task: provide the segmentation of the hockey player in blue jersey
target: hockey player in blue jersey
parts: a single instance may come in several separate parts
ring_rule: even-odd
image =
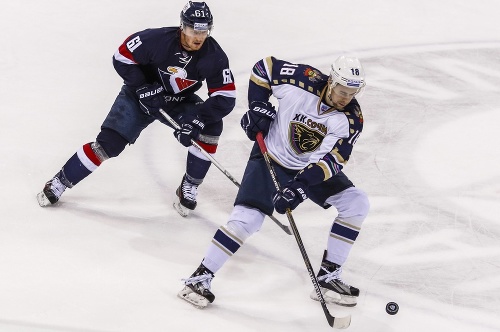
[[[369,204],[366,194],[355,186],[342,171],[363,128],[363,118],[360,106],[355,97],[365,86],[364,73],[361,63],[357,58],[341,56],[333,63],[329,77],[310,65],[295,64],[269,57],[257,62],[252,69],[248,93],[249,109],[241,120],[241,125],[250,140],[254,141],[258,132],[262,133],[282,190],[277,193],[262,153],[257,144],[253,146],[232,211],[226,224],[217,230],[201,264],[191,276],[184,280],[185,286],[177,295],[198,307],[204,307],[216,299],[211,290],[211,282],[215,274],[249,237],[261,228],[265,215],[270,215],[274,209],[281,214],[294,209],[302,202],[308,198],[325,210],[334,205],[337,215],[331,214],[332,223],[317,278],[326,302],[347,306],[356,306],[359,289],[344,282],[341,277],[342,267],[360,231],[361,226],[369,211]],[[278,110],[269,102],[271,95],[278,99]],[[314,290],[310,297],[319,300]]]
[[[178,200],[174,205],[180,214],[185,216],[196,207],[197,189],[205,177],[211,164],[210,160],[191,144],[191,139],[195,141],[210,154],[216,153],[218,141],[223,129],[223,118],[233,110],[236,96],[235,87],[227,56],[223,50],[211,35],[213,17],[206,2],[193,2],[189,1],[180,13],[180,26],[149,29],[135,33],[128,37],[113,55],[113,65],[117,72],[124,79],[124,84],[102,125],[95,141],[83,145],[63,166],[52,179],[48,181],[37,197],[39,204],[45,206],[57,203],[65,189],[73,187],[97,169],[105,160],[118,156],[128,144],[133,144],[139,136],[142,130],[156,120],[171,126],[158,111],[163,108],[181,127],[173,132],[180,143],[188,148],[186,171],[176,192]],[[206,81],[209,97],[204,101],[195,93],[202,85],[202,81]]]

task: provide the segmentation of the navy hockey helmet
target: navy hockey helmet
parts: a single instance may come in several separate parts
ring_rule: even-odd
[[[210,34],[213,26],[213,17],[210,10],[208,6],[205,2],[197,2],[189,1],[184,7],[180,14],[181,23],[181,28],[184,32],[188,28],[192,29],[196,32],[202,33],[206,33]]]

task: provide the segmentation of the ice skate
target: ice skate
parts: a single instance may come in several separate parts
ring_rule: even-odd
[[[340,265],[330,262],[325,259],[323,259],[320,270],[318,273],[317,278],[322,293],[326,303],[333,303],[342,306],[351,307],[357,305],[357,298],[359,295],[359,289],[356,288],[345,283],[341,278],[342,268]],[[314,289],[309,296],[314,300],[320,301]]]
[[[37,198],[38,202],[41,207],[52,205],[58,202],[61,196],[67,187],[61,181],[57,175],[47,182],[41,192],[37,194]]]
[[[181,184],[176,191],[176,195],[177,197],[173,204],[174,207],[181,216],[185,217],[189,215],[190,211],[195,209],[197,204],[196,198],[197,194],[198,185],[190,182],[187,180],[184,174]]]
[[[214,274],[209,270],[202,264],[201,264],[195,272],[188,278],[183,280],[186,286],[178,293],[178,297],[190,303],[196,307],[200,309],[204,308],[214,301],[215,296],[210,290],[211,285],[211,281],[214,277]]]

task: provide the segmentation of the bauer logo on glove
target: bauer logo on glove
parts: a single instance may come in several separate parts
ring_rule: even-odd
[[[139,99],[142,99],[150,97],[160,93],[164,90],[163,87],[164,86],[160,86],[156,88],[154,86],[153,89],[151,91],[141,92],[143,88],[144,89],[147,89],[147,87],[143,87],[142,89],[139,89],[137,91],[139,94]]]
[[[159,117],[159,109],[166,107],[165,94],[163,86],[157,83],[152,84],[146,84],[138,88],[136,92],[141,110],[145,113],[151,116]]]
[[[267,108],[263,108],[258,106],[254,106],[252,109],[252,111],[260,113],[264,116],[274,120],[276,116],[276,112],[274,109],[270,110]]]
[[[255,141],[258,132],[262,132],[263,136],[265,137],[269,130],[271,123],[276,117],[276,111],[273,105],[270,102],[254,101],[250,104],[250,109],[245,113],[241,119],[240,124],[247,136],[250,140]]]

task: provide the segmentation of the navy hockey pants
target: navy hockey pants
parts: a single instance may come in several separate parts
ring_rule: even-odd
[[[255,143],[250,155],[234,205],[244,205],[256,208],[268,215],[273,213],[274,208],[272,197],[276,190],[265,161],[257,143]],[[340,172],[326,181],[308,188],[308,197],[316,204],[326,209],[331,206],[326,202],[327,198],[355,185],[353,184],[344,173]],[[295,170],[287,169],[273,162],[273,165],[279,182],[282,186],[295,177],[299,170]]]
[[[122,152],[127,144],[132,144],[136,141],[143,129],[156,120],[158,120],[167,125],[172,127],[168,121],[162,117],[158,118],[145,114],[140,107],[134,89],[125,85],[124,84],[101,127],[101,132],[96,139],[110,157],[115,157]],[[179,115],[184,115],[193,112],[195,108],[195,104],[203,101],[198,95],[194,94],[186,96],[184,100],[177,102],[172,101],[168,102],[165,111],[179,124]],[[201,133],[204,135],[218,137],[221,135],[223,128],[222,120],[218,122],[207,124]],[[119,136],[113,134],[115,133],[119,134]]]

